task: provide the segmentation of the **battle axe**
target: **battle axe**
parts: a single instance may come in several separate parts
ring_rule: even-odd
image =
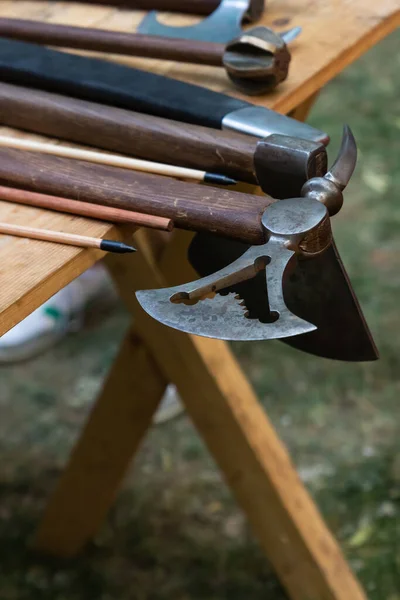
[[[324,357],[354,360],[355,348],[363,354],[356,360],[372,360],[377,358],[377,352],[335,247],[330,226],[330,218],[340,210],[343,200],[342,191],[348,183],[356,163],[356,144],[349,128],[345,128],[341,149],[334,165],[325,176],[309,180],[302,188],[302,197],[279,201],[267,207],[261,217],[261,226],[265,240],[263,244],[251,246],[232,263],[196,282],[171,288],[136,292],[139,302],[149,314],[164,324],[186,332],[226,340],[252,340],[288,338],[292,345],[314,353],[316,345],[322,347],[329,337],[337,342],[325,346]],[[203,270],[210,270],[211,264],[205,265],[201,258],[198,262]],[[197,246],[197,257],[202,256]]]

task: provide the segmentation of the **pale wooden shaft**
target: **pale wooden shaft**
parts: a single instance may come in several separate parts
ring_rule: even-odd
[[[83,149],[45,143],[26,139],[4,136],[0,136],[0,147],[5,147],[32,152],[37,152],[61,157],[68,158],[127,169],[169,176],[177,178],[199,181],[203,181],[206,173],[200,170],[159,163],[117,155]]]
[[[52,242],[65,244],[79,247],[92,248],[99,248],[102,241],[101,239],[79,235],[34,228],[23,226],[4,223],[0,223],[0,234],[8,235]]]

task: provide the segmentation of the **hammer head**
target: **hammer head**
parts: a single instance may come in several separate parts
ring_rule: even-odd
[[[287,78],[291,56],[284,39],[272,30],[265,27],[256,27],[244,32],[237,38],[227,44],[223,57],[223,63],[228,75],[234,84],[239,90],[248,95],[257,95],[265,93],[273,89],[281,82]]]

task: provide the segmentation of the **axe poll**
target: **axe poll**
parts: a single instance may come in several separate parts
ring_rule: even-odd
[[[287,78],[291,55],[286,45],[300,33],[300,28],[294,28],[279,35],[267,27],[256,27],[229,41],[227,45],[221,43],[169,38],[160,36],[148,36],[140,34],[56,24],[24,19],[0,18],[0,36],[13,39],[68,48],[114,53],[125,55],[223,67],[235,86],[248,95],[260,94],[271,90]]]
[[[227,131],[218,131],[210,128],[187,124],[183,127],[179,122],[147,115],[42,91],[0,82],[0,124],[44,135],[97,147],[149,160],[220,173],[247,183],[260,185],[264,192],[276,198],[296,196],[307,179],[325,174],[327,162],[326,148],[323,144],[282,135],[274,131],[260,142],[256,138]],[[263,165],[258,170],[258,180],[254,161],[257,147],[257,161]]]
[[[55,91],[61,94],[189,123],[211,127],[217,129],[225,129],[258,137],[265,137],[274,132],[327,145],[329,138],[326,133],[266,108],[262,107],[194,85],[103,60],[57,51],[34,44],[3,38],[0,42],[0,80],[42,90]]]

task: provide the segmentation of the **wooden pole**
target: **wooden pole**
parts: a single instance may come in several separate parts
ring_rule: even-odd
[[[132,170],[169,176],[175,178],[226,185],[230,185],[236,183],[236,181],[225,176],[194,169],[175,166],[162,163],[157,163],[139,159],[117,155],[87,150],[78,148],[74,148],[7,136],[0,136],[0,147],[10,148],[32,152],[36,152],[66,158],[70,158],[76,160],[81,160],[104,165]]]
[[[103,52],[190,63],[218,66],[223,66],[223,56],[225,49],[225,45],[220,43],[145,35],[136,33],[129,33],[105,30],[94,28],[80,27],[20,19],[0,18],[0,35],[8,38],[48,45]]]
[[[53,231],[5,223],[0,223],[0,234],[8,235],[52,242],[87,248],[95,248],[106,251],[119,253],[134,252],[134,248],[123,243],[111,240],[107,240],[74,234]]]
[[[170,232],[173,228],[173,223],[171,219],[105,206],[73,200],[67,198],[38,193],[20,189],[0,186],[0,200],[42,208],[106,221],[113,223],[121,223],[141,226]]]
[[[214,173],[220,173],[251,184],[257,183],[254,166],[254,155],[258,139],[247,135],[204,127],[122,109],[35,89],[10,84],[2,82],[0,86],[0,120],[3,125],[96,148],[152,161],[205,170]]]

